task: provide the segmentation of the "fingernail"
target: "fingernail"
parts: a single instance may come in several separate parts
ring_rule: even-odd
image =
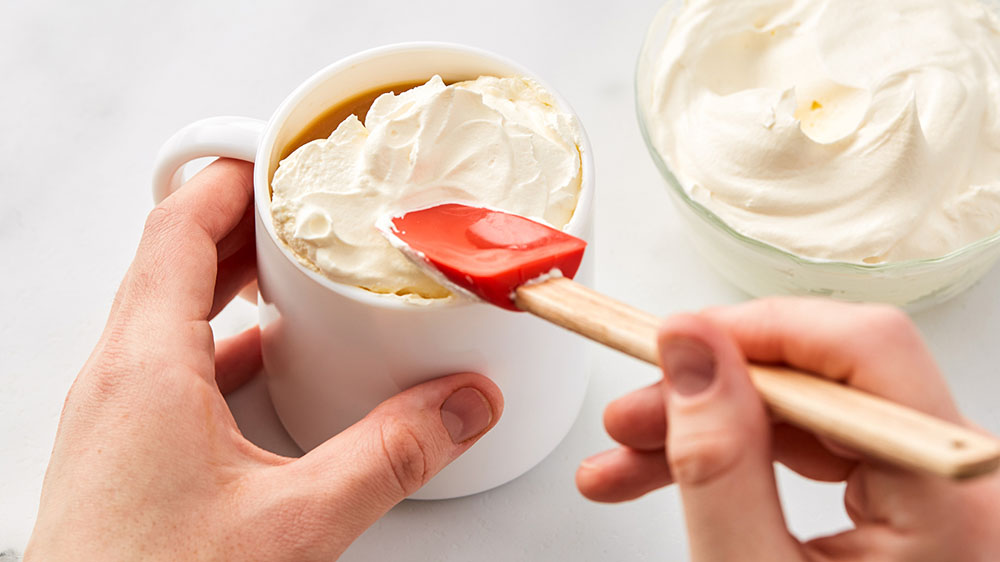
[[[482,393],[472,387],[465,387],[456,391],[444,401],[441,407],[441,419],[453,442],[457,444],[464,442],[482,433],[489,425],[493,417],[492,408]]]
[[[683,396],[694,396],[708,389],[714,380],[716,372],[716,362],[714,353],[710,347],[698,340],[687,338],[677,338],[665,341],[661,345],[660,351],[663,370],[672,391]]]

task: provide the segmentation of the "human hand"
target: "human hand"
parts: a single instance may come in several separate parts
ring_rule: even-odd
[[[381,404],[365,418],[297,460],[260,450],[241,435],[222,396],[256,372],[260,365],[260,334],[256,328],[216,344],[209,322],[256,275],[251,164],[223,159],[208,167],[150,213],[137,254],[116,296],[106,329],[68,394],[43,488],[37,521],[25,560],[331,560],[340,554],[354,539],[395,504],[410,495],[497,423],[504,404],[499,389],[485,377],[472,374],[451,375],[411,388]]]
[[[615,502],[633,499],[662,486],[677,483],[683,501],[692,559],[698,562],[727,561],[998,561],[1000,556],[1000,475],[959,483],[880,464],[799,429],[771,419],[747,375],[745,357],[761,363],[783,363],[830,378],[967,427],[974,427],[959,414],[934,360],[906,314],[885,306],[845,304],[815,299],[782,298],[764,300],[667,319],[659,332],[659,345],[665,380],[621,398],[607,406],[604,419],[609,434],[623,446],[583,461],[577,473],[577,484],[583,495],[598,501]],[[823,481],[846,481],[844,504],[855,529],[801,543],[787,531],[774,479],[773,461],[778,461],[806,477]]]

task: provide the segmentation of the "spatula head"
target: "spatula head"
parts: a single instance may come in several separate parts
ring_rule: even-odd
[[[510,310],[517,310],[512,297],[519,286],[548,274],[572,278],[578,270],[586,245],[584,241],[536,221],[514,214],[478,207],[450,203],[405,213],[391,218],[387,228],[381,228],[397,244],[405,244],[404,253],[424,268],[430,266],[451,283],[488,302]]]

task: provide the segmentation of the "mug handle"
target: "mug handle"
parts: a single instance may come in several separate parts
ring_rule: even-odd
[[[225,157],[254,162],[259,141],[267,122],[257,119],[235,116],[221,116],[200,120],[190,124],[176,132],[161,148],[155,160],[153,176],[153,201],[158,204],[181,185],[181,168],[192,160],[204,157]]]

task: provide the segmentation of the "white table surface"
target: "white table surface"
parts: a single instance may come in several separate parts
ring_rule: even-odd
[[[599,290],[662,314],[739,301],[747,297],[716,277],[688,244],[636,127],[632,97],[633,68],[643,32],[661,0],[598,2],[559,0],[350,2],[323,0],[288,2],[83,2],[72,0],[12,1],[0,3],[0,257],[0,546],[22,550],[33,526],[42,479],[65,393],[99,335],[116,288],[132,256],[150,203],[150,170],[157,147],[174,131],[192,120],[224,113],[264,118],[301,80],[332,61],[372,46],[408,40],[444,40],[478,46],[515,59],[540,74],[576,107],[593,143],[598,174],[596,252]],[[478,496],[443,502],[403,502],[357,541],[343,560],[603,560],[684,559],[686,542],[676,493],[664,490],[625,505],[599,505],[585,500],[574,490],[573,473],[579,460],[611,445],[600,424],[602,407],[613,398],[656,379],[653,369],[603,348],[595,353],[591,386],[579,420],[565,441],[537,468],[509,484]],[[951,302],[915,316],[948,376],[958,401],[970,417],[999,434],[1000,300],[994,287],[1000,284],[999,268],[971,290]],[[780,470],[780,485],[792,529],[803,538],[846,527],[838,486],[813,484]],[[255,384],[230,399],[248,436],[281,446],[262,385]],[[228,311],[214,323],[221,336],[253,324],[255,309],[245,303]]]

